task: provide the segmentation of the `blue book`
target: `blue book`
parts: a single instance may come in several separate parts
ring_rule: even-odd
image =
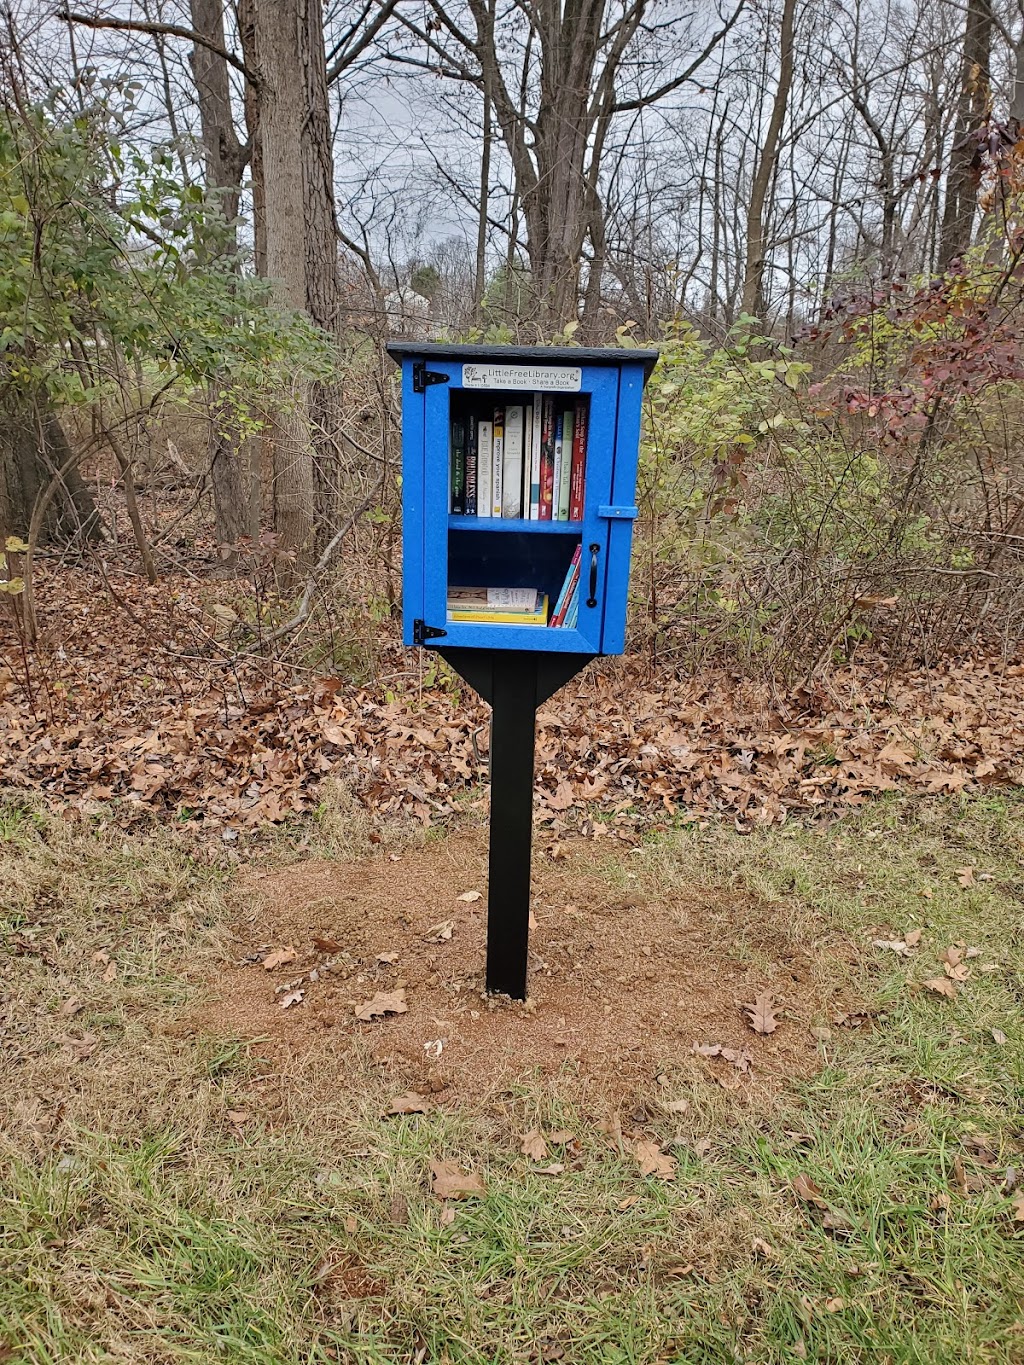
[[[579,582],[578,579],[572,591],[572,595],[562,624],[564,628],[575,628],[578,623],[579,595]]]
[[[566,608],[578,578],[582,552],[582,544],[577,544],[568,571],[556,601],[554,610],[549,624],[553,627],[562,626]]]

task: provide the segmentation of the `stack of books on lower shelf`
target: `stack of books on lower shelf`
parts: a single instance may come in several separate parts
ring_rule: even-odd
[[[460,587],[450,586],[448,590],[447,611],[449,621],[482,624],[504,624],[542,626],[547,624],[549,602],[547,594],[533,588],[483,587]]]

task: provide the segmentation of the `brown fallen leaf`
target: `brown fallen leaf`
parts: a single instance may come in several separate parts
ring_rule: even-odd
[[[975,883],[975,869],[972,865],[956,870],[957,879],[961,887],[967,888],[972,887]]]
[[[248,1111],[233,1109],[229,1109],[224,1112],[227,1120],[236,1126],[240,1126],[249,1121],[253,1115]]]
[[[408,1201],[400,1191],[395,1191],[391,1199],[389,1207],[389,1219],[393,1226],[404,1226],[408,1224],[409,1220]]]
[[[944,964],[944,972],[947,977],[956,982],[963,983],[967,981],[971,975],[971,970],[966,964],[962,963],[952,967],[948,962]]]
[[[821,1190],[810,1176],[805,1173],[800,1173],[791,1180],[791,1187],[798,1198],[803,1201],[821,1209],[828,1209],[827,1201],[823,1198]]]
[[[407,1012],[406,993],[404,987],[391,992],[378,992],[371,1000],[356,1007],[354,1016],[363,1021],[369,1021],[377,1017],[389,1014],[401,1014]]]
[[[294,946],[289,946],[273,950],[263,959],[264,968],[268,971],[272,971],[280,966],[288,964],[296,959],[297,953]]]
[[[640,1201],[640,1196],[635,1194],[627,1196],[618,1202],[616,1206],[616,1211],[620,1212],[624,1212],[636,1205]]]
[[[457,1164],[449,1162],[431,1161],[430,1166],[432,1192],[440,1198],[454,1200],[487,1194],[486,1187],[481,1177],[474,1173],[463,1172]]]
[[[763,992],[756,995],[754,1002],[742,1006],[743,1011],[747,1016],[747,1020],[751,1028],[760,1035],[767,1035],[773,1033],[778,1026],[778,1022],[773,1013],[773,997],[768,992]]]
[[[926,979],[923,983],[924,987],[932,992],[954,1000],[958,997],[956,988],[952,981],[945,976]]]
[[[287,1009],[303,1002],[305,993],[304,989],[296,989],[285,993],[280,999],[278,1003],[282,1009]]]
[[[425,1097],[413,1091],[409,1091],[395,1098],[387,1111],[387,1115],[398,1115],[421,1114],[427,1113],[430,1107],[429,1103]]]
[[[69,1017],[81,1011],[84,1007],[83,1003],[78,997],[69,997],[59,1008],[58,1013],[65,1017]]]
[[[916,947],[920,942],[924,931],[919,928],[908,931],[904,936],[904,941],[908,947]]]
[[[909,956],[910,948],[905,939],[891,940],[875,939],[872,946],[885,950],[889,950],[901,956]]]
[[[951,1205],[951,1199],[949,1195],[945,1193],[937,1193],[931,1199],[929,1205],[932,1212],[943,1212],[948,1211]]]
[[[424,936],[424,941],[431,943],[438,943],[447,941],[451,939],[455,928],[455,920],[447,919],[430,928]]]
[[[442,1226],[449,1226],[454,1223],[456,1216],[456,1209],[449,1207],[445,1207],[441,1212],[439,1221]]]
[[[633,1145],[633,1152],[639,1164],[642,1175],[655,1177],[662,1180],[674,1179],[678,1162],[675,1157],[662,1152],[659,1144],[655,1141],[647,1139],[638,1139]]]
[[[471,903],[478,901],[482,899],[482,893],[477,890],[469,890],[458,895],[457,899],[462,902]]]
[[[571,1144],[576,1141],[575,1136],[571,1131],[559,1129],[549,1134],[548,1140],[552,1146],[563,1146]]]
[[[539,1130],[533,1129],[523,1136],[520,1150],[529,1160],[536,1161],[544,1160],[549,1154],[547,1143]]]
[[[843,1310],[845,1306],[845,1301],[841,1296],[836,1296],[825,1300],[824,1305],[826,1311],[830,1313],[835,1313]]]
[[[698,1140],[694,1145],[694,1151],[697,1156],[703,1158],[708,1156],[712,1149],[712,1140],[706,1137]]]
[[[1007,1035],[1001,1030],[997,1028],[992,1028],[990,1031],[993,1041],[996,1045],[1001,1046],[1007,1042]]]
[[[760,1237],[755,1237],[752,1241],[752,1249],[755,1253],[765,1257],[767,1259],[775,1259],[778,1254],[774,1248]]]
[[[1013,1197],[1011,1204],[1011,1214],[1014,1222],[1019,1223],[1024,1223],[1024,1190]]]
[[[332,954],[344,951],[343,945],[330,938],[321,936],[313,936],[312,941],[312,945],[316,951],[327,954]]]
[[[535,1174],[554,1176],[564,1173],[565,1167],[563,1163],[553,1163],[547,1166],[531,1168]]]
[[[106,984],[112,983],[117,978],[117,968],[115,963],[111,961],[102,974],[101,980]]]
[[[938,960],[946,966],[953,967],[957,967],[962,963],[964,956],[964,951],[959,945],[953,944],[946,948],[943,953],[939,955]]]
[[[954,1157],[953,1166],[953,1177],[958,1188],[961,1194],[966,1196],[970,1190],[968,1179],[962,1158],[958,1155]]]
[[[685,1099],[676,1100],[663,1102],[662,1106],[668,1113],[683,1114],[689,1110],[689,1101]]]

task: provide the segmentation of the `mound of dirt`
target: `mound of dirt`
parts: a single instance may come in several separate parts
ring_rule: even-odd
[[[697,1064],[731,1090],[807,1074],[818,1065],[817,1043],[809,1028],[842,1007],[834,978],[818,983],[811,953],[799,950],[777,928],[779,911],[747,896],[696,886],[659,895],[623,890],[628,875],[608,877],[607,853],[585,840],[569,844],[563,860],[535,856],[528,1002],[489,998],[483,992],[486,931],[486,840],[476,830],[401,854],[382,853],[354,862],[310,861],[252,877],[245,889],[253,912],[235,928],[240,960],[223,968],[194,1026],[220,1037],[260,1038],[259,1052],[273,1061],[317,1050],[343,1083],[357,1053],[383,1066],[398,1088],[476,1097],[519,1076],[573,1072],[615,1098],[667,1071]],[[767,1034],[756,1033],[742,1007],[767,991],[779,1024]]]

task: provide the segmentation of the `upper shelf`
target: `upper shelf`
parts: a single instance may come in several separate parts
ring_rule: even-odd
[[[583,521],[561,521],[514,518],[483,518],[471,515],[450,514],[448,518],[448,530],[467,531],[547,533],[564,534],[582,531]]]

